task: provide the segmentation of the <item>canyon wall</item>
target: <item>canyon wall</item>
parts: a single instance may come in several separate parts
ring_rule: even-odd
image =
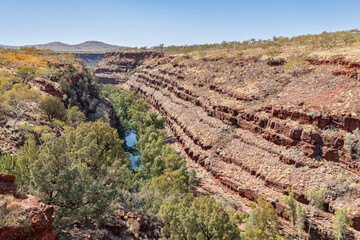
[[[109,101],[99,96],[99,93],[94,84],[85,75],[87,70],[83,70],[86,72],[79,72],[75,74],[68,80],[69,84],[68,89],[73,96],[73,104],[79,107],[79,108],[85,115],[89,121],[95,121],[99,119],[103,119],[108,122],[109,122],[112,127],[116,127],[115,113]],[[12,126],[12,121],[15,117],[12,112],[0,109],[0,154],[4,154],[8,153],[12,154],[16,154],[25,142],[25,137],[23,133],[19,131],[13,131]],[[43,94],[48,94],[60,98],[67,108],[69,101],[70,92],[61,88],[60,84],[52,79],[48,79],[40,77],[37,77],[28,83],[31,87],[38,90]],[[20,120],[19,125],[24,123],[32,125],[34,122],[42,124],[46,124],[46,120],[36,111],[28,111]],[[65,64],[61,64],[60,69],[67,71]]]
[[[81,59],[83,63],[85,66],[89,66],[93,67],[95,66],[104,58],[105,54],[103,53],[94,53],[88,52],[90,53],[74,53],[75,57]]]
[[[162,57],[164,53],[159,53],[150,51],[138,52],[124,52],[121,51],[117,52],[109,52],[105,54],[105,59],[101,62],[95,67],[94,71],[99,80],[100,83],[107,84],[120,84],[125,82],[134,72],[137,67],[142,64],[145,60],[154,58],[155,57]]]
[[[360,194],[359,189],[360,161],[351,156],[344,148],[345,136],[360,127],[360,84],[356,76],[337,72],[350,70],[357,73],[357,68],[349,68],[349,63],[340,64],[336,61],[310,61],[311,65],[306,73],[299,75],[293,75],[284,68],[283,63],[263,62],[255,58],[247,59],[228,58],[221,56],[208,57],[186,56],[172,56],[161,53],[140,52],[136,53],[122,53],[116,52],[107,54],[105,59],[95,70],[102,83],[115,84],[125,90],[132,90],[142,94],[149,103],[162,115],[166,117],[167,126],[176,138],[187,158],[189,167],[194,167],[201,179],[200,190],[208,194],[221,196],[235,202],[239,211],[249,212],[249,203],[262,196],[272,203],[284,223],[283,234],[287,237],[294,232],[289,225],[289,221],[283,201],[288,189],[292,190],[309,215],[310,209],[306,197],[307,191],[312,187],[324,189],[326,196],[325,204],[319,214],[310,220],[314,223],[310,239],[331,239],[333,213],[346,203],[353,226],[347,236],[348,239],[360,239]]]

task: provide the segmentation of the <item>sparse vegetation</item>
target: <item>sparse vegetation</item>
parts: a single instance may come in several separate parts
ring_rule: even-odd
[[[310,215],[313,217],[319,213],[319,211],[323,209],[324,199],[325,195],[323,190],[322,189],[316,190],[316,188],[311,188],[309,190],[308,189],[307,198],[311,207]],[[312,221],[309,220],[310,224],[309,222],[308,236],[307,239],[309,239],[311,227],[312,227]]]
[[[349,45],[350,45],[356,42],[356,37],[350,32],[346,32],[342,34],[341,38],[347,47],[348,44]]]
[[[288,212],[287,212],[291,222],[292,226],[294,227],[295,216],[296,212],[296,200],[295,200],[293,192],[290,189],[288,192],[288,196],[285,196],[284,198],[284,202],[285,204],[288,208]]]
[[[297,58],[290,59],[285,65],[285,68],[292,72],[295,76],[299,75],[300,73],[304,73],[307,69],[309,64],[308,62],[299,57],[295,57]]]
[[[305,225],[306,216],[306,212],[304,208],[298,203],[296,205],[296,223],[298,234],[299,239],[303,239],[303,232]]]
[[[333,219],[333,226],[334,224],[333,232],[332,232],[335,239],[338,240],[344,239],[344,236],[348,229],[351,224],[351,222],[352,221],[348,220],[348,212],[347,207],[345,204],[342,208],[335,212],[335,215]]]
[[[354,30],[333,32],[323,32],[319,34],[307,35],[301,35],[290,38],[280,36],[265,40],[261,39],[257,40],[253,39],[247,40],[240,42],[235,41],[229,42],[225,41],[221,43],[184,46],[169,46],[161,48],[170,53],[177,54],[181,53],[189,56],[193,52],[204,54],[200,57],[205,57],[205,53],[213,52],[217,51],[226,52],[230,50],[235,53],[239,52],[243,53],[254,52],[260,52],[264,55],[274,58],[284,53],[291,54],[285,57],[288,57],[301,51],[308,54],[312,52],[319,53],[328,51],[328,49],[347,47],[354,45],[359,42],[360,36],[360,31],[355,29]],[[158,50],[157,45],[151,49]],[[139,50],[136,47],[135,50]],[[123,50],[129,50],[128,48]]]
[[[327,193],[339,199],[343,199],[347,200],[356,195],[357,189],[357,184],[353,179],[351,175],[351,174],[344,172],[340,172],[336,177],[334,180],[327,179],[326,185],[327,187],[326,189]]]
[[[260,197],[257,201],[257,205],[253,204],[252,206],[252,210],[249,215],[246,221],[246,226],[245,231],[246,229],[245,238],[248,239],[276,239],[277,235],[280,229],[280,224],[277,218],[277,213],[271,204],[272,203],[267,202],[264,198]],[[278,240],[282,238],[277,238]]]
[[[356,160],[360,159],[360,129],[355,129],[352,134],[349,134],[346,136],[345,143],[344,147],[351,156],[352,158]]]
[[[0,197],[0,228],[4,228],[4,227],[12,225],[16,225],[27,228],[29,227],[29,224],[30,218],[28,214],[22,207],[19,203],[20,202],[13,197],[15,196],[9,195],[5,195],[1,194]]]

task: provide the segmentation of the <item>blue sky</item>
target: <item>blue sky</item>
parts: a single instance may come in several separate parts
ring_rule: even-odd
[[[360,27],[360,1],[344,0],[247,0],[173,0],[70,0],[0,0],[0,44],[11,45],[20,45],[42,43],[57,41],[73,44],[91,40],[96,40],[123,46],[152,46],[161,44],[170,45],[177,45],[211,43],[226,41],[241,41],[253,38],[267,39],[276,36],[290,36],[327,31],[347,30]]]

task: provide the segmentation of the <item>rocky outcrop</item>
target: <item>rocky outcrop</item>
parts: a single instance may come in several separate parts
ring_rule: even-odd
[[[138,92],[161,114],[166,117],[167,126],[180,144],[187,157],[189,166],[195,167],[198,173],[214,180],[201,179],[204,192],[214,195],[218,193],[236,200],[240,210],[245,212],[249,210],[248,204],[263,195],[272,203],[285,222],[284,235],[291,234],[286,209],[282,201],[287,189],[291,189],[298,200],[309,213],[310,209],[306,197],[307,191],[312,187],[325,189],[326,199],[323,212],[312,219],[314,228],[311,234],[311,239],[331,239],[332,219],[335,211],[347,203],[353,224],[349,239],[360,238],[360,223],[359,219],[360,195],[359,189],[360,173],[359,161],[351,158],[344,148],[345,135],[360,126],[360,119],[356,112],[360,112],[359,104],[360,86],[356,81],[350,83],[344,76],[333,76],[332,66],[314,64],[312,72],[298,76],[287,74],[282,64],[273,63],[269,64],[256,60],[249,59],[243,60],[219,58],[197,60],[187,57],[164,56],[146,61],[121,84],[121,88]],[[355,189],[350,189],[340,180],[343,175],[347,175],[348,180],[356,185]]]
[[[0,173],[0,194],[15,194],[17,189],[17,185],[15,183],[15,176],[4,173]]]
[[[119,50],[121,51],[113,52],[109,52],[105,53],[105,58],[110,59],[108,58],[114,57],[118,57],[118,58],[135,60],[137,62],[144,60],[153,58],[162,57],[164,56],[164,53],[162,52],[148,51],[126,52]]]
[[[113,235],[122,239],[132,238],[135,239],[158,239],[162,237],[161,230],[163,224],[158,221],[154,216],[146,215],[138,213],[132,209],[121,207],[114,213],[107,218],[105,224],[105,228]]]
[[[311,58],[307,59],[307,61],[314,65],[328,65],[333,66],[338,68],[332,70],[331,73],[336,76],[344,76],[348,78],[352,78],[357,80],[360,81],[360,63],[358,62],[352,62],[348,60],[341,56],[336,56],[326,60],[312,59]]]
[[[16,191],[15,176],[3,173],[0,173],[0,187],[1,207],[0,211],[2,211],[8,215],[5,216],[10,216],[15,207],[20,209],[19,211],[26,215],[28,219],[27,226],[21,226],[17,224],[14,225],[10,225],[0,228],[0,239],[13,240],[55,240],[55,233],[52,229],[52,223],[54,219],[54,207],[46,205],[42,203],[36,198],[30,195],[13,197]]]
[[[80,240],[85,239],[97,240],[116,239],[159,239],[163,237],[161,233],[162,224],[153,216],[139,213],[135,210],[123,205],[117,207],[117,211],[107,216],[102,225],[100,226],[93,222],[88,222],[80,224],[76,224],[65,230],[61,233],[60,239],[76,239]]]

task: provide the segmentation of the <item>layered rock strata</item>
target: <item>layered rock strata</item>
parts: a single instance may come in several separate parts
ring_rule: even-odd
[[[282,64],[267,64],[253,59],[245,60],[218,58],[197,60],[187,57],[164,56],[146,61],[127,79],[123,80],[122,88],[139,92],[158,112],[166,117],[167,124],[182,147],[192,165],[204,177],[204,170],[214,179],[213,186],[226,187],[218,192],[235,196],[239,207],[243,211],[248,211],[248,203],[262,196],[266,197],[274,206],[285,222],[289,220],[282,200],[290,188],[297,198],[309,214],[310,210],[306,197],[307,191],[312,187],[324,189],[326,194],[324,210],[310,220],[314,223],[311,235],[311,239],[331,239],[333,213],[347,203],[349,210],[349,216],[353,223],[348,239],[360,239],[360,199],[358,183],[360,179],[360,161],[351,157],[344,149],[345,136],[360,126],[360,119],[357,115],[359,104],[360,87],[357,81],[350,82],[344,76],[335,76],[327,65],[313,65],[309,73],[299,76],[287,74]],[[284,235],[291,234],[291,229],[285,224]],[[213,194],[215,187],[209,187]],[[346,182],[353,183],[351,188]]]
[[[120,84],[127,80],[129,76],[133,73],[137,66],[141,65],[145,60],[147,60],[163,56],[163,53],[157,52],[148,51],[136,52],[127,52],[120,51],[116,52],[110,52],[105,54],[105,59],[101,62],[95,67],[94,71],[98,78],[100,83],[109,84]]]

